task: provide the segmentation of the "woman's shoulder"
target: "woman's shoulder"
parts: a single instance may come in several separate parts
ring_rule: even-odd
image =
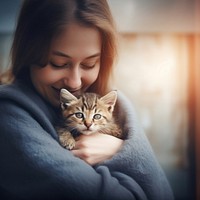
[[[16,82],[13,82],[15,83],[2,85],[0,87],[0,108],[1,110],[5,108],[7,112],[7,110],[12,110],[13,112],[16,110],[25,110],[29,112],[29,113],[31,112],[30,107],[30,105],[32,105],[31,107],[37,107],[34,102],[34,100],[33,96],[34,96],[33,92],[28,91],[28,88],[24,85],[20,83]]]
[[[0,106],[2,110],[5,106],[8,110],[9,109],[15,110],[13,109],[20,110],[18,109],[24,110],[30,114],[36,116],[46,116],[53,121],[56,116],[55,117],[55,112],[51,106],[37,93],[33,87],[21,82],[13,82],[15,83],[0,86]]]
[[[42,104],[46,104],[46,102],[44,102],[44,100],[38,93],[31,84],[28,84],[24,82],[16,81],[10,84],[0,85],[0,101],[2,101],[7,100],[7,101],[11,100],[11,101],[16,103],[16,102],[20,105],[28,105],[32,104],[32,106],[35,104],[39,106],[42,106]]]
[[[13,99],[13,101],[16,97],[16,101],[18,99],[23,99],[25,95],[26,97],[27,95],[28,87],[26,85],[19,82],[13,82],[15,83],[0,85],[0,100],[7,99]]]
[[[123,91],[119,90],[117,90],[117,94],[118,94],[115,110],[115,114],[116,112],[118,116],[123,119],[124,118],[126,118],[127,114],[129,117],[133,117],[135,118],[137,114],[136,111],[135,107],[134,102],[131,101]]]
[[[123,105],[121,106],[132,107],[133,109],[134,105],[132,104],[134,104],[123,91],[119,90],[117,90],[118,98],[117,97],[119,104]]]
[[[26,109],[32,105],[32,107],[35,105],[34,100],[34,93],[24,84],[22,84],[18,82],[13,82],[15,83],[2,85],[0,87],[0,101],[1,107],[6,106],[7,110],[9,107],[9,106],[13,108],[13,107],[17,107],[22,109]]]

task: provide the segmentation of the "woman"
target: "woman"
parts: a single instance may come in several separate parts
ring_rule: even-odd
[[[133,108],[127,99],[120,92],[116,109],[123,130],[130,136],[124,141],[109,135],[97,134],[79,137],[76,142],[75,148],[71,151],[62,148],[58,141],[58,137],[54,127],[57,123],[59,112],[59,93],[61,88],[65,88],[75,95],[85,92],[95,92],[103,95],[111,89],[109,82],[116,53],[116,42],[114,26],[108,5],[106,0],[25,0],[19,17],[12,48],[12,66],[10,76],[11,84],[0,86],[0,158],[0,177],[1,199],[103,199],[120,199],[124,200],[135,199],[169,200],[174,199],[171,190],[164,174],[156,160],[147,139],[137,124]]]

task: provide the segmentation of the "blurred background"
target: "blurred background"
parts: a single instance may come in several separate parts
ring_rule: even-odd
[[[194,200],[200,199],[199,192],[200,188],[199,181],[200,177],[198,156],[200,149],[198,146],[200,139],[200,129],[198,122],[200,115],[200,94],[199,90],[200,78],[200,0],[108,0],[119,32],[119,57],[115,72],[115,84],[117,88],[121,90],[129,97],[136,109],[141,123],[160,163],[164,170],[175,194],[176,200]],[[9,54],[18,13],[20,8],[21,0],[0,0],[0,74],[10,66]]]

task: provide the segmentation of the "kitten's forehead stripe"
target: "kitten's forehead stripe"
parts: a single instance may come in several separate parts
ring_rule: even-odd
[[[91,110],[95,109],[97,105],[96,106],[97,99],[96,95],[92,94],[85,94],[82,99],[83,105],[86,110]]]
[[[88,106],[84,101],[83,106],[86,110],[88,110]]]
[[[85,107],[86,111],[88,108],[87,104],[87,100],[85,96],[83,96],[82,99],[83,107],[83,111]]]
[[[96,109],[97,105],[95,103],[91,109],[92,110]]]
[[[107,122],[108,120],[105,116],[102,116]]]
[[[82,105],[81,108],[82,111],[85,112],[84,105]]]
[[[77,106],[76,109],[79,111],[81,111],[80,107]]]
[[[97,108],[95,108],[94,112],[97,113]]]

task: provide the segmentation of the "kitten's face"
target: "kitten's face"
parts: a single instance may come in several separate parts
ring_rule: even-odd
[[[75,129],[79,132],[83,134],[89,134],[94,133],[103,128],[108,124],[111,119],[112,121],[112,114],[114,107],[116,101],[117,95],[115,91],[113,91],[109,93],[103,97],[99,97],[95,94],[91,93],[87,93],[77,99],[77,98],[67,91],[62,89],[61,94],[61,98],[63,113],[63,115],[68,127],[72,129],[72,130]]]

